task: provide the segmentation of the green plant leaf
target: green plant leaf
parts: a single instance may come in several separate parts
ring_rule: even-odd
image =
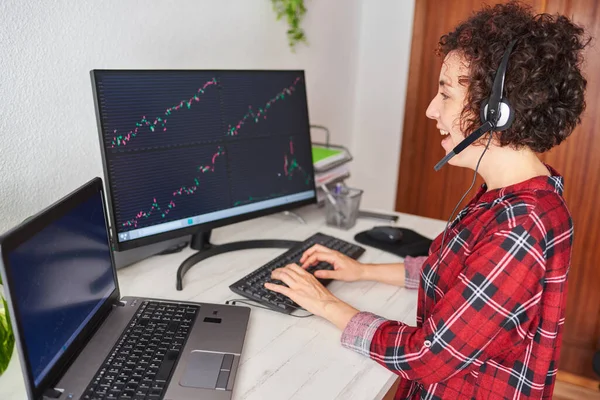
[[[307,42],[304,32],[301,27],[301,22],[306,12],[306,8],[304,4],[304,0],[271,0],[273,8],[277,16],[277,20],[279,20],[285,16],[285,18],[289,28],[286,33],[288,38],[289,45],[292,51],[295,52],[295,46],[300,42],[308,43]]]
[[[10,361],[14,348],[14,336],[10,322],[10,317],[8,311],[7,301],[2,297],[2,308],[0,308],[0,376],[6,369]]]
[[[7,339],[9,334],[8,330],[2,322],[0,322],[0,343],[4,343]]]
[[[2,297],[3,308],[5,312],[5,316],[7,325],[10,330],[11,328],[11,332],[12,332],[12,328],[9,310],[8,309],[8,305],[5,298],[1,296],[0,297],[1,299]]]

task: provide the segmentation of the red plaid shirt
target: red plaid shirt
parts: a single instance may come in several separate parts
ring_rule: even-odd
[[[562,197],[563,179],[550,167],[553,176],[535,178],[501,189],[486,191],[485,185],[449,226],[439,264],[438,257],[442,235],[435,239],[421,266],[416,328],[363,311],[355,315],[342,334],[342,345],[370,357],[402,378],[395,399],[447,399],[468,398],[551,399],[558,365],[567,296],[567,276],[570,264],[573,235],[572,219]],[[411,280],[408,265],[416,260],[407,258],[407,284]]]

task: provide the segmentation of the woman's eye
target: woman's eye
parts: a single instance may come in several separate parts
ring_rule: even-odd
[[[450,97],[445,94],[441,92],[440,91],[441,97],[442,95],[443,100],[446,100]]]

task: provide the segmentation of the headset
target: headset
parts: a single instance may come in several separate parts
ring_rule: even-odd
[[[488,132],[492,132],[504,131],[510,127],[514,121],[515,116],[508,99],[503,96],[504,84],[509,57],[517,40],[511,41],[506,49],[496,73],[490,97],[482,102],[480,109],[480,116],[482,125],[461,142],[441,160],[435,165],[434,169],[438,171],[452,158]],[[490,133],[489,138],[476,166],[475,171],[471,185],[456,205],[448,220],[443,234],[441,244],[438,253],[437,267],[441,262],[441,254],[444,247],[444,243],[448,228],[455,212],[466,196],[471,190],[475,183],[478,169],[481,161],[491,142],[493,135]],[[435,289],[432,294],[435,300]]]

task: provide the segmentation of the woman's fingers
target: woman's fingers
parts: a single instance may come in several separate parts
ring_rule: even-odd
[[[335,298],[316,278],[296,264],[291,264],[273,271],[272,276],[280,280],[289,286],[278,285],[271,283],[265,283],[265,288],[272,291],[286,296],[303,308],[316,315],[324,315],[325,309]]]
[[[272,278],[280,280],[286,284],[291,287],[297,284],[301,278],[298,270],[300,270],[306,274],[309,274],[298,266],[294,264],[291,264],[285,267],[273,270],[271,274]],[[289,268],[293,265],[296,269]]]
[[[279,285],[272,283],[267,282],[264,285],[265,288],[270,290],[284,295],[287,297],[291,298],[292,293],[291,289],[285,286]]]
[[[316,252],[320,252],[324,253],[333,252],[333,250],[319,244],[316,244],[304,252],[299,262],[302,266],[304,264],[306,259],[314,253]]]
[[[316,264],[323,261],[327,262],[333,265],[337,257],[336,253],[330,252],[315,252],[305,260],[302,264],[302,268],[306,269],[307,268]]]
[[[307,271],[296,264],[290,264],[285,268],[287,268],[291,271],[296,273],[299,276],[305,278],[303,279],[308,279],[309,276],[311,276],[311,274],[307,272]]]
[[[340,271],[331,270],[318,270],[314,272],[314,276],[317,278],[322,279],[332,279],[341,280],[340,278],[342,277],[340,273]]]

